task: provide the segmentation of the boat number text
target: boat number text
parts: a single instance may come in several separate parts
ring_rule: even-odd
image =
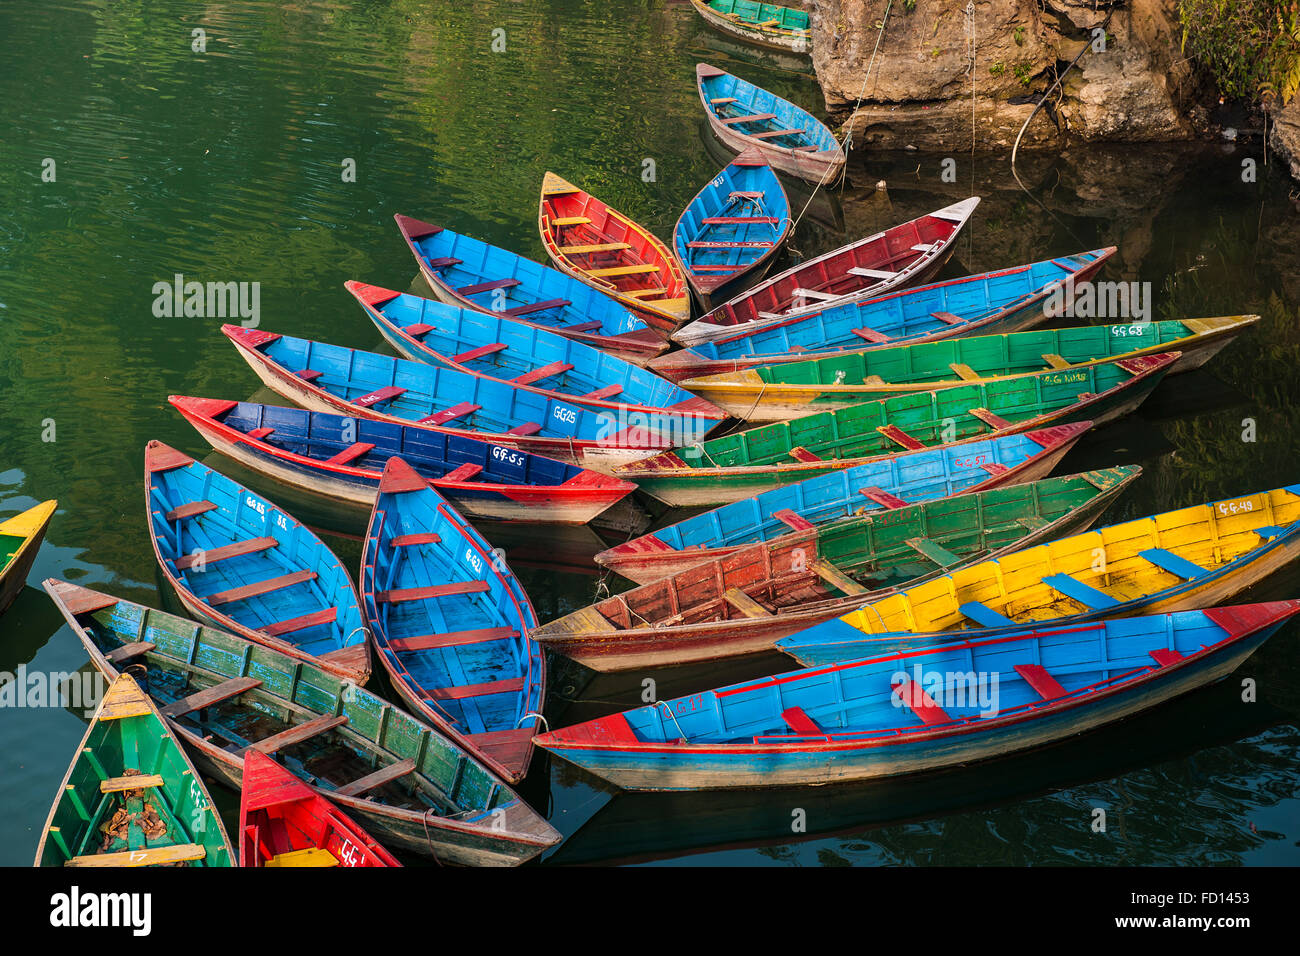
[[[475,572],[481,574],[483,570],[483,558],[471,548],[467,547],[464,553],[464,561],[473,568]]]
[[[1256,502],[1254,498],[1246,498],[1231,501],[1219,502],[1216,506],[1218,513],[1224,516],[1250,512],[1256,509]]]
[[[557,421],[571,424],[576,422],[576,410],[572,408],[562,406],[558,406],[554,409],[553,416]]]
[[[497,446],[492,446],[491,450],[491,454],[494,459],[508,463],[512,465],[521,465],[525,462],[523,454]]]
[[[988,453],[955,458],[954,463],[956,467],[965,468],[971,468],[980,466],[991,463],[991,459]]]
[[[263,517],[266,517],[266,506],[264,502],[259,501],[251,496],[246,496],[245,505]],[[284,514],[276,512],[274,516],[276,526],[283,530],[287,530],[287,524]]]
[[[1117,337],[1134,336],[1142,336],[1150,327],[1149,323],[1146,325],[1119,325],[1110,327],[1110,334]]]

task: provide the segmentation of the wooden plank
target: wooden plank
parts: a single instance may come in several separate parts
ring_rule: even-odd
[[[549,220],[553,226],[565,227],[590,224],[593,220],[584,216],[576,216],[572,217],[559,217]],[[554,195],[554,192],[548,190],[548,195]]]
[[[723,597],[726,602],[748,618],[762,618],[773,617],[772,613],[739,588],[733,587],[724,592]]]
[[[520,285],[520,280],[512,278],[505,278],[459,288],[455,290],[459,295],[468,296],[498,289],[509,288]]]
[[[823,581],[848,595],[861,595],[870,593],[868,589],[842,572],[837,568],[824,559],[820,559],[812,565],[812,569]]]
[[[769,130],[761,132],[749,134],[753,139],[769,139],[802,134],[804,130],[788,128],[786,129]]]
[[[472,462],[466,462],[443,475],[441,480],[457,482],[465,482],[470,480],[483,471],[483,466]]]
[[[523,437],[535,434],[541,431],[541,424],[534,422],[525,422],[508,430],[505,434],[515,436]]]
[[[586,274],[593,277],[614,277],[640,274],[657,273],[661,267],[653,264],[638,264],[589,270],[586,270]]]
[[[891,337],[874,329],[864,327],[851,329],[852,334],[869,342],[881,343],[892,341]]]
[[[898,274],[896,271],[882,270],[863,267],[849,267],[845,273],[867,278],[880,279],[892,279],[896,278]]]
[[[165,515],[165,519],[169,522],[181,520],[196,516],[217,509],[218,505],[205,500],[182,505],[170,511]]]
[[[238,696],[262,685],[262,680],[250,677],[235,677],[175,701],[159,710],[164,717],[177,717]]]
[[[594,320],[570,325],[560,326],[563,331],[572,332],[590,332],[598,330],[603,327],[603,323],[599,320]]]
[[[769,224],[774,225],[780,222],[779,218],[768,216],[720,216],[716,217],[707,217],[701,220],[703,225],[755,224]]]
[[[357,796],[413,773],[416,767],[414,759],[406,759],[393,763],[370,774],[342,786],[333,792],[343,796]]]
[[[495,681],[479,684],[429,689],[424,692],[430,700],[444,700],[463,699],[508,693],[517,693],[523,690],[525,685],[523,677],[507,680]]]
[[[770,120],[776,118],[775,114],[769,113],[759,113],[727,118],[721,120],[724,124],[731,125]]]
[[[1138,555],[1158,567],[1183,579],[1190,581],[1208,574],[1208,570],[1165,549],[1153,548],[1140,551]]]
[[[435,269],[439,269],[463,264],[461,259],[453,257],[438,257],[425,260],[425,264],[430,267]]]
[[[380,603],[399,603],[431,599],[464,594],[483,593],[491,589],[487,581],[476,580],[472,581],[451,582],[444,584],[376,592],[376,600]]]
[[[1149,653],[1159,666],[1169,666],[1178,662],[1184,659],[1184,655],[1174,650],[1162,648],[1150,651]]]
[[[930,312],[931,317],[950,325],[957,325],[964,324],[964,320],[957,316],[949,312],[943,311]]]
[[[309,368],[296,371],[295,375],[304,381],[313,382],[320,378],[324,374],[321,371]]]
[[[908,506],[906,501],[876,486],[869,486],[858,490],[870,500],[888,509],[895,509]]]
[[[782,718],[794,733],[802,736],[825,737],[825,733],[801,707],[793,706],[782,711]]]
[[[1044,353],[1041,357],[1050,368],[1057,369],[1065,369],[1071,367],[1071,363],[1066,360],[1060,355],[1053,353]]]
[[[108,778],[100,782],[100,793],[109,793],[124,792],[137,789],[150,789],[164,786],[164,778],[159,775],[134,774],[125,776]]]
[[[337,607],[331,607],[326,609],[268,625],[260,629],[264,633],[269,636],[275,637],[327,624],[334,623],[337,619]]]
[[[261,440],[269,436],[275,432],[274,428],[261,427],[252,430],[247,433],[247,437],[256,440]]]
[[[923,537],[914,537],[904,541],[907,545],[941,567],[948,568],[960,563],[961,559],[931,539]]]
[[[895,695],[928,727],[949,722],[952,718],[933,700],[919,683],[906,678],[893,686]]]
[[[415,546],[423,544],[432,544],[439,543],[441,539],[440,535],[432,532],[426,533],[417,533],[395,536],[389,541],[390,546],[397,547]]]
[[[781,509],[773,513],[773,517],[782,523],[796,531],[808,531],[815,530],[815,525],[811,522],[789,509]]]
[[[823,461],[823,459],[802,446],[796,446],[788,451],[788,455],[798,461],[803,462],[810,463]]]
[[[504,310],[503,314],[517,317],[525,315],[567,307],[571,304],[570,300],[562,299],[553,299],[515,307]]]
[[[465,417],[479,410],[482,406],[465,401],[456,405],[419,420],[416,424],[433,425],[441,425],[454,420]]]
[[[317,578],[317,572],[304,570],[284,575],[199,598],[212,607],[245,600],[308,582]]]
[[[1001,430],[1011,427],[1012,423],[1006,419],[982,407],[969,409],[970,414],[984,422],[995,429]]]
[[[452,356],[451,361],[460,364],[466,363],[498,352],[507,348],[507,345],[503,343],[491,343],[480,346],[458,355]]]
[[[435,326],[425,323],[415,323],[404,327],[400,329],[409,336],[419,338],[435,330]]]
[[[131,867],[156,866],[205,859],[206,849],[198,844],[179,844],[174,846],[137,849],[111,853],[93,854],[75,857],[65,862],[64,867]]]
[[[507,640],[517,638],[520,632],[511,627],[495,627],[393,639],[388,642],[389,647],[396,652],[405,652],[464,646],[499,640]]]
[[[964,616],[985,628],[1012,627],[1018,627],[1017,623],[1011,619],[996,612],[979,601],[970,601],[960,605],[959,609]]]
[[[1041,665],[1026,664],[1024,665],[1015,665],[1014,669],[1026,682],[1035,691],[1045,700],[1053,700],[1066,696],[1067,692],[1061,684]]]
[[[969,381],[977,381],[983,377],[968,365],[964,363],[952,362],[948,367],[962,379]]]
[[[626,250],[631,248],[630,243],[618,242],[604,243],[559,247],[560,252],[567,255],[581,255]]]
[[[346,448],[325,460],[325,464],[346,465],[366,455],[376,447],[373,443],[357,442]]]
[[[757,240],[753,241],[691,241],[686,243],[687,248],[696,249],[746,249],[769,248],[773,246],[773,242],[766,240]],[[737,266],[727,266],[727,268],[740,268]],[[702,266],[693,266],[693,268],[702,268]]]
[[[572,364],[560,361],[555,361],[543,366],[535,368],[516,377],[511,380],[515,385],[529,385],[542,380],[560,375],[575,368]]]
[[[175,560],[176,567],[180,570],[187,570],[199,563],[207,565],[234,558],[263,552],[277,547],[278,543],[277,539],[268,536],[244,540],[212,549],[202,550],[198,554],[184,555]]]
[[[877,427],[878,432],[902,447],[909,450],[919,450],[925,447],[924,443],[902,431],[898,426],[891,425]]]
[[[367,408],[393,400],[406,392],[406,388],[395,386],[388,386],[350,400],[352,405],[363,408]]]
[[[1058,573],[1043,577],[1041,581],[1048,586],[1092,610],[1105,610],[1119,606],[1120,602],[1108,595],[1064,573]]]
[[[348,717],[343,715],[335,716],[327,715],[310,720],[252,744],[243,751],[256,750],[269,756],[279,751],[325,733],[348,722]]]
[[[598,389],[580,396],[581,399],[594,400],[607,400],[618,395],[623,391],[623,387],[618,384],[613,384]]]
[[[125,644],[104,655],[110,663],[119,663],[144,654],[156,648],[155,642],[145,641],[138,641]]]

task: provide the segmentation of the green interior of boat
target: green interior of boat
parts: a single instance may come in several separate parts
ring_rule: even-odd
[[[8,535],[0,535],[0,574],[7,568],[23,545],[26,539],[21,537]]]
[[[767,24],[787,30],[807,30],[809,26],[809,16],[807,12],[773,4],[759,3],[752,0],[709,0],[709,6],[718,13],[734,16],[738,19],[753,24]]]

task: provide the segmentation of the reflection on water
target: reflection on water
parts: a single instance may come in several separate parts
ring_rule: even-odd
[[[405,289],[416,271],[390,217],[403,211],[542,259],[535,212],[542,173],[551,168],[667,237],[682,207],[730,156],[706,131],[693,81],[695,62],[704,58],[819,112],[821,97],[804,63],[746,48],[704,27],[689,5],[665,0],[485,0],[472,4],[310,2],[152,3],[147,10],[106,0],[8,0],[0,9],[0,256],[0,436],[0,514],[54,496],[61,505],[31,580],[58,574],[156,605],[161,599],[142,513],[142,447],[154,438],[194,454],[280,502],[317,528],[349,566],[359,562],[365,511],[340,509],[247,474],[215,456],[165,402],[169,393],[249,399],[257,381],[218,330],[223,318],[155,318],[153,283],[185,278],[260,283],[262,328],[372,350],[379,337],[341,286],[349,278]],[[1034,196],[1018,188],[1003,156],[957,157],[957,183],[941,181],[943,155],[851,153],[848,181],[828,193],[787,181],[794,209],[806,208],[789,255],[808,257],[978,192],[983,201],[944,275],[991,269],[1112,244],[1121,250],[1105,278],[1152,283],[1157,318],[1258,312],[1264,319],[1203,371],[1166,382],[1137,415],[1087,437],[1062,465],[1072,471],[1136,461],[1146,474],[1109,512],[1110,521],[1296,481],[1300,350],[1300,224],[1283,170],[1261,163],[1258,183],[1241,182],[1241,161],[1259,146],[1076,148],[1060,155],[1022,155],[1017,169]],[[1261,680],[1261,704],[1239,706],[1232,681],[1112,732],[994,767],[874,789],[727,796],[610,795],[580,771],[541,759],[520,791],[568,834],[592,823],[553,854],[555,862],[647,858],[755,864],[1052,862],[1296,862],[1300,650],[1291,627],[1243,668]],[[60,708],[0,714],[0,863],[25,863],[84,724]],[[586,604],[603,586],[627,586],[591,572],[589,556],[621,536],[515,527],[483,528],[510,556],[544,620]],[[0,623],[0,666],[76,672],[86,656],[39,591],[29,588]],[[642,703],[644,674],[599,676],[556,660],[547,717],[563,723]],[[654,673],[656,697],[670,697],[792,666],[777,656]],[[1289,571],[1250,597],[1300,595],[1300,577]],[[1109,807],[1113,826],[1103,838],[1083,824],[1093,806]],[[807,834],[789,832],[792,800],[807,811]],[[190,50],[192,26],[207,30],[207,53]],[[506,29],[506,52],[491,52],[496,27]],[[41,181],[43,159],[55,160],[56,181]],[[342,181],[346,159],[356,161],[356,182]],[[228,815],[237,801],[223,790],[216,797]]]

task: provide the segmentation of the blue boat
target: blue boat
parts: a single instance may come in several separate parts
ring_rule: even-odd
[[[352,577],[326,545],[295,518],[261,496],[161,442],[150,441],[145,450],[146,509],[154,551],[163,575],[191,614],[218,627],[311,664],[360,686],[370,675],[368,635]]]
[[[678,219],[673,235],[674,251],[685,270],[687,280],[707,310],[742,292],[765,275],[793,228],[788,198],[777,176],[758,150],[750,147],[700,190]]]
[[[502,559],[428,483],[400,458],[391,458],[385,468],[363,551],[361,585],[365,611],[380,657],[395,690],[412,712],[452,736],[508,782],[517,782],[526,774],[543,705],[545,678],[543,651],[529,636],[538,623],[529,599]]]
[[[443,433],[462,435],[604,471],[645,456],[647,448],[663,449],[699,440],[716,421],[667,411],[623,415],[586,408],[508,383],[443,366],[436,366],[235,325],[226,325],[221,328],[266,385],[304,408],[425,428]]]
[[[634,484],[549,458],[461,436],[411,426],[256,403],[172,395],[168,400],[213,448],[253,470],[293,486],[338,501],[363,505],[368,513],[373,507],[384,465],[391,456],[400,455],[468,518],[531,523],[587,524],[635,490]]]
[[[699,95],[714,133],[734,153],[755,147],[772,167],[818,185],[829,185],[838,180],[846,164],[845,151],[831,130],[804,109],[739,77],[702,62],[696,69]]]
[[[697,377],[784,362],[802,361],[844,351],[860,351],[879,346],[895,346],[968,335],[1013,332],[1041,323],[1054,291],[1070,290],[1094,277],[1117,249],[1108,247],[1081,253],[930,284],[787,319],[717,327],[709,340],[692,342],[691,347],[654,359],[649,365],[655,372],[675,382]]]
[[[621,415],[671,413],[701,420],[698,427],[706,431],[728,416],[714,405],[648,371],[611,354],[537,327],[502,317],[352,281],[344,283],[392,347],[409,359],[449,367],[516,385],[560,400]]]
[[[1165,701],[1225,677],[1300,610],[1300,601],[1291,600],[1103,621],[1081,626],[1029,628],[998,638],[927,645],[893,654],[769,677],[627,711],[541,735],[535,743],[624,790],[693,790],[791,786],[878,779],[949,768],[1040,747],[1132,716]]]
[[[838,519],[1044,478],[1093,423],[1084,421],[1002,437],[896,455],[837,471],[833,471],[718,507],[622,543],[595,555],[595,562],[639,584],[648,584],[707,561],[726,557],[749,545],[823,525]]]
[[[507,317],[545,328],[640,364],[668,349],[666,339],[618,302],[577,279],[509,251],[445,228],[398,214],[394,218],[423,275],[437,297],[447,303]]]

